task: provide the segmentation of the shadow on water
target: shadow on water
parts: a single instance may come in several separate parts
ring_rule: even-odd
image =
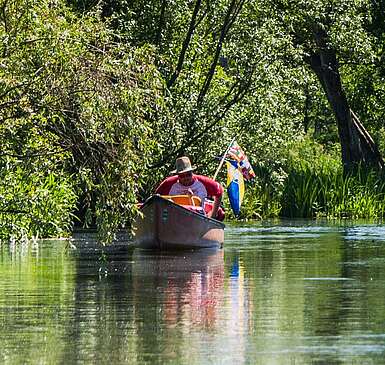
[[[190,276],[195,273],[204,273],[216,268],[219,266],[223,268],[223,249],[209,249],[168,251],[144,250],[139,248],[134,250],[133,259],[133,270],[139,275],[143,275],[155,277],[161,277],[163,276],[179,278],[178,277]]]

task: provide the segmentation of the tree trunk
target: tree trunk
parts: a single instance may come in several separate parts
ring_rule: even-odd
[[[341,146],[343,167],[345,172],[349,172],[354,170],[360,165],[367,168],[383,169],[384,163],[376,145],[368,133],[351,110],[342,86],[336,54],[335,50],[328,45],[328,39],[325,30],[319,28],[314,31],[315,40],[319,50],[310,57],[310,65],[320,81],[328,99],[336,118]]]

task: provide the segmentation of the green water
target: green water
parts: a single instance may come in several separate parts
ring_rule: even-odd
[[[227,227],[224,250],[171,253],[146,252],[133,248],[123,241],[103,253],[93,240],[92,235],[79,235],[72,241],[40,241],[32,243],[2,244],[0,248],[0,363],[5,364],[304,364],[385,364],[385,226],[359,223],[329,224],[317,222],[282,222],[234,225]]]

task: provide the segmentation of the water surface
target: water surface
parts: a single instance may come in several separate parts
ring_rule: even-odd
[[[310,221],[281,221],[262,223],[248,223],[226,226],[225,249],[163,253],[133,249],[130,243],[122,240],[114,247],[102,249],[89,234],[76,235],[72,241],[53,240],[0,245],[0,362],[7,364],[60,364],[64,363],[133,364],[382,364],[385,360],[385,226],[358,222],[335,224]]]

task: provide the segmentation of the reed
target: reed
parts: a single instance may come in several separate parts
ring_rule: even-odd
[[[310,164],[306,162],[298,162],[289,173],[285,185],[285,189],[282,198],[282,205],[281,216],[294,217],[310,218],[323,216],[329,218],[380,218],[384,217],[385,207],[385,181],[383,177],[373,172],[367,172],[362,168],[358,168],[355,174],[344,175],[342,168],[328,165],[320,166]]]
[[[340,161],[340,151],[336,148],[331,147],[326,153],[324,147],[309,139],[305,139],[287,147],[287,155],[282,156],[280,160],[266,159],[265,163],[261,162],[253,166],[256,176],[253,182],[246,184],[245,197],[242,207],[240,218],[273,218],[277,217],[300,218],[312,218],[323,217],[332,219],[349,218],[355,219],[360,218],[374,219],[379,218],[385,218],[385,175],[358,167],[355,172],[348,175],[344,174]],[[230,208],[226,203],[228,217],[231,218]]]

